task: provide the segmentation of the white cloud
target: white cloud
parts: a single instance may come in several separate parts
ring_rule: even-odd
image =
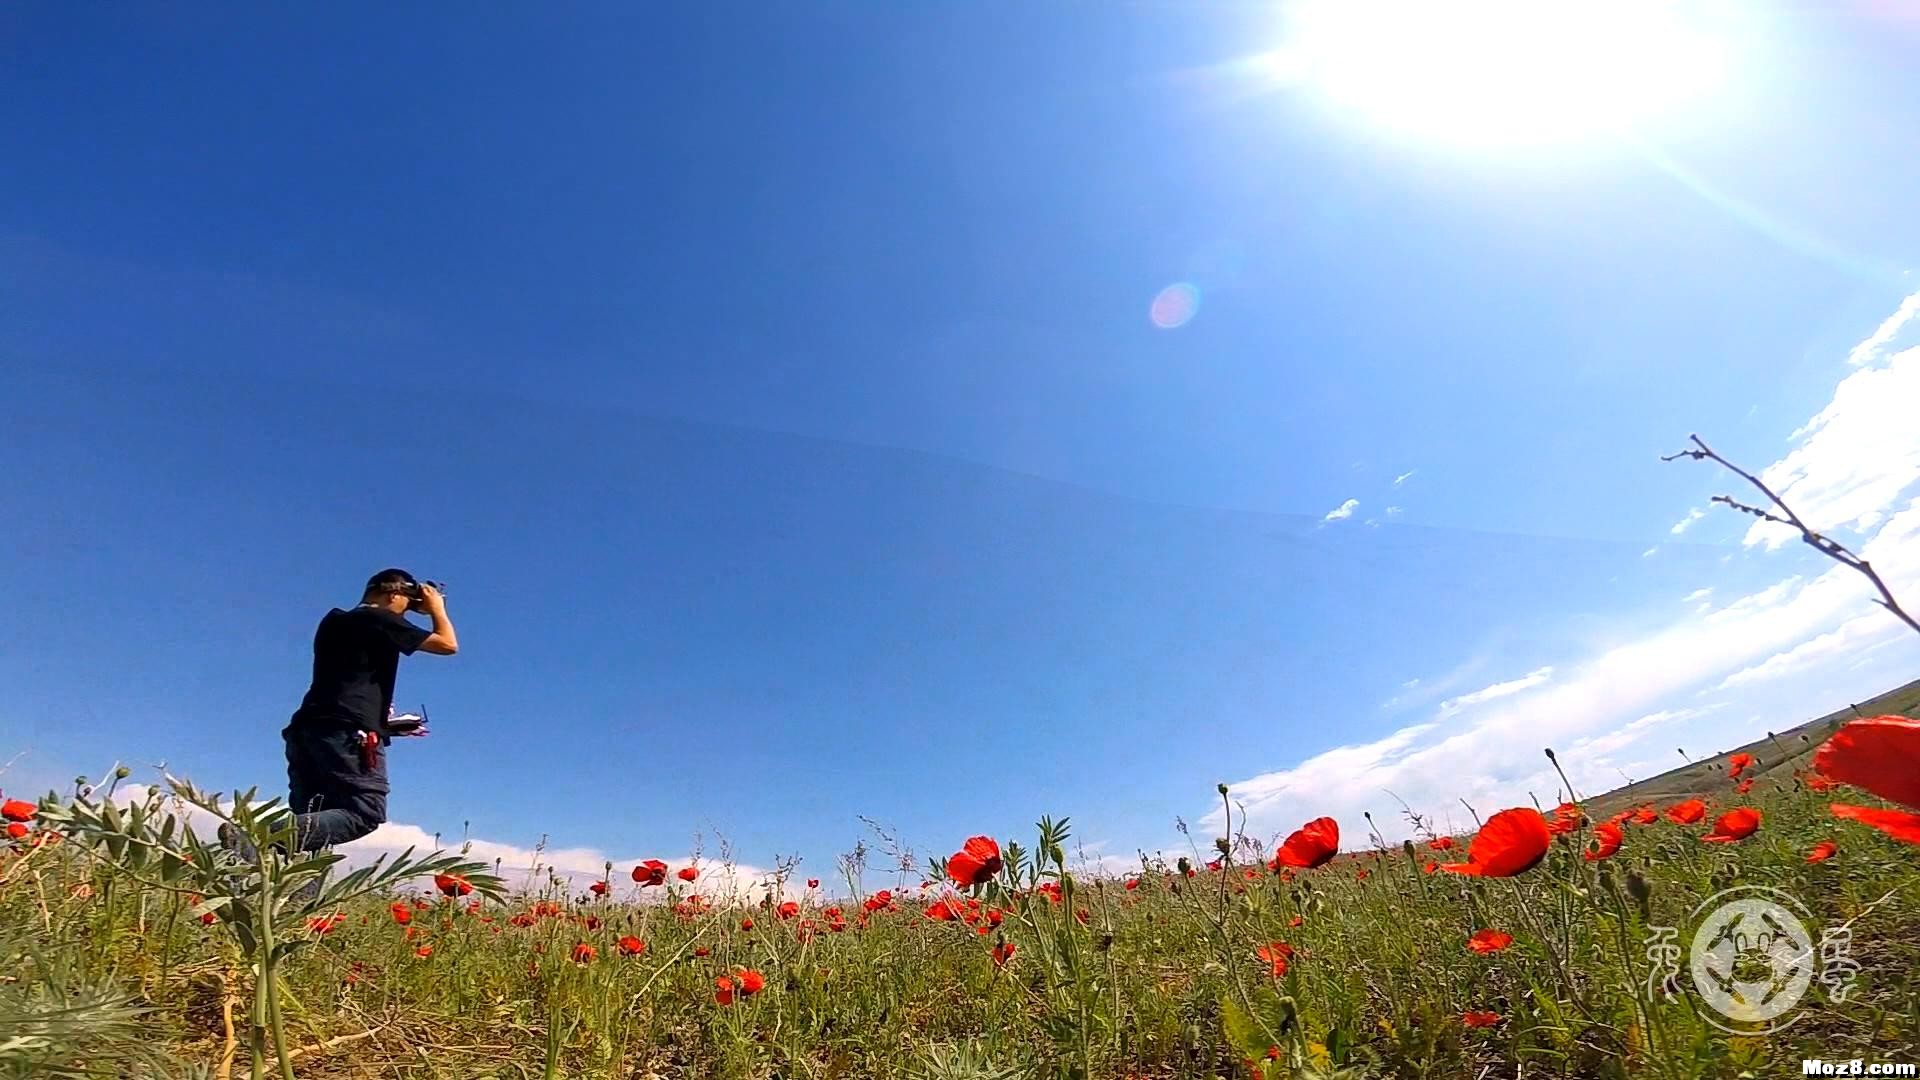
[[[1851,350],[1847,361],[1854,366],[1864,366],[1877,360],[1887,345],[1891,344],[1905,325],[1920,315],[1920,291],[1905,298],[1896,311],[1885,320],[1869,337],[1858,344]]]
[[[1410,470],[1406,472],[1398,475],[1393,482],[1393,487],[1399,487],[1415,475],[1415,470]]]
[[[1553,797],[1563,785],[1541,750],[1554,746],[1575,785],[1587,792],[1619,783],[1610,758],[1671,725],[1691,722],[1724,706],[1736,706],[1713,736],[1749,737],[1765,726],[1803,719],[1773,715],[1767,681],[1792,673],[1834,672],[1907,633],[1895,619],[1869,604],[1875,593],[1859,574],[1826,562],[1819,569],[1749,591],[1714,610],[1691,608],[1678,616],[1648,613],[1649,629],[1556,665],[1526,696],[1491,702],[1446,724],[1418,723],[1372,740],[1324,749],[1293,766],[1257,775],[1230,785],[1249,811],[1249,832],[1264,834],[1295,828],[1304,820],[1331,813],[1352,836],[1363,830],[1363,809],[1391,834],[1396,797],[1422,815],[1443,820],[1466,800],[1482,812]],[[1895,593],[1920,605],[1920,501],[1908,494],[1920,480],[1920,427],[1909,420],[1920,408],[1920,347],[1846,374],[1815,418],[1793,437],[1787,454],[1760,471],[1817,529],[1848,525],[1867,535],[1853,547],[1873,564]],[[1855,353],[1876,362],[1899,327],[1920,316],[1920,302],[1909,299],[1895,328],[1884,326]],[[1677,703],[1701,691],[1731,695],[1731,699],[1688,709]],[[1650,749],[1632,755],[1636,772],[1665,757]],[[1700,589],[1686,599],[1705,605],[1712,593]],[[1216,831],[1222,826],[1217,809],[1205,822]],[[1774,537],[1762,533],[1748,538],[1774,546]],[[1461,704],[1485,691],[1452,699]]]
[[[1553,668],[1549,666],[1540,668],[1516,679],[1490,685],[1484,688],[1443,701],[1439,708],[1439,715],[1443,718],[1451,716],[1469,707],[1522,692],[1550,681],[1553,673]]]
[[[1816,532],[1848,527],[1864,534],[1880,524],[1887,509],[1920,478],[1920,439],[1915,436],[1914,415],[1920,411],[1920,346],[1890,357],[1885,366],[1862,368],[1851,373],[1837,387],[1831,403],[1791,437],[1800,445],[1758,474]],[[1746,532],[1745,543],[1774,549],[1799,537],[1791,527],[1756,520]],[[1736,496],[1748,502],[1758,498],[1757,492],[1739,491]]]
[[[1588,755],[1601,759],[1639,740],[1653,727],[1665,725],[1678,721],[1696,719],[1723,706],[1718,704],[1702,707],[1662,710],[1642,716],[1616,730],[1581,738],[1569,747],[1569,757]]]
[[[1403,511],[1402,507],[1389,505],[1385,509],[1385,513],[1390,517],[1394,517],[1400,515]]]
[[[1710,600],[1714,590],[1710,587],[1705,587],[1695,590],[1683,598],[1682,602],[1688,604],[1695,604]]]
[[[510,889],[538,889],[557,877],[568,890],[581,890],[602,877],[606,863],[613,862],[612,880],[617,892],[635,888],[629,876],[633,867],[646,858],[660,858],[676,870],[691,864],[699,869],[699,878],[690,885],[674,881],[680,892],[699,894],[718,902],[756,900],[765,894],[764,886],[775,878],[768,869],[723,860],[685,855],[670,858],[662,853],[610,860],[602,851],[590,848],[531,849],[483,839],[435,844],[434,833],[415,824],[387,822],[366,837],[334,849],[345,858],[344,866],[364,866],[380,857],[396,855],[411,847],[416,857],[440,850],[465,853],[466,858],[497,866]],[[183,803],[170,807],[205,840],[215,837],[219,820],[202,810]],[[151,788],[138,783],[119,785],[113,800],[122,805],[144,799]],[[784,897],[798,897],[801,883],[788,881],[781,891]],[[659,896],[660,889],[647,889],[645,896]]]
[[[1852,656],[1912,632],[1887,612],[1875,609],[1847,621],[1835,628],[1773,655],[1758,664],[1743,668],[1727,676],[1715,689],[1721,690],[1768,681],[1808,670],[1831,658]]]
[[[1643,558],[1650,558],[1657,554],[1660,546],[1656,545],[1642,552],[1641,557]]]
[[[1359,500],[1350,497],[1333,510],[1328,512],[1322,519],[1323,523],[1347,519],[1351,517],[1359,505]]]
[[[1705,516],[1704,512],[1697,508],[1689,509],[1688,515],[1671,527],[1670,531],[1671,535],[1681,535],[1696,522]]]
[[[1075,845],[1069,856],[1070,868],[1078,875],[1085,877],[1099,877],[1112,878],[1140,872],[1141,862],[1139,853],[1121,855],[1108,852],[1109,841],[1101,840]]]

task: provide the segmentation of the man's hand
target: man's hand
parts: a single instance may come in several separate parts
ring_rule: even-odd
[[[446,611],[444,597],[438,589],[423,582],[420,586],[421,596],[419,602],[424,612],[429,615],[433,623],[432,633],[420,646],[420,650],[437,655],[454,655],[458,648],[457,637]]]
[[[393,737],[420,737],[428,734],[425,714],[400,714],[389,716],[387,723],[388,734]]]

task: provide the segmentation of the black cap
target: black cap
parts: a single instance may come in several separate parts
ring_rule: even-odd
[[[366,593],[385,592],[396,592],[412,595],[419,591],[419,582],[410,572],[397,568],[389,568],[376,573],[367,581]]]

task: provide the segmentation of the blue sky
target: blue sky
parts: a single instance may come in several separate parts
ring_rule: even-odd
[[[1416,137],[1247,63],[1289,42],[1289,7],[839,5],[668,12],[580,4],[563,12],[8,9],[0,26],[0,500],[17,553],[1,564],[0,741],[9,789],[156,761],[219,788],[284,782],[277,732],[302,693],[313,621],[389,563],[447,580],[464,652],[405,664],[399,699],[430,705],[435,735],[395,750],[394,827],[477,835],[511,853],[550,837],[577,863],[681,854],[718,829],[750,867],[797,853],[821,877],[873,816],[933,854],[976,832],[1022,836],[1040,814],[1071,815],[1097,859],[1168,846],[1230,781],[1265,834],[1321,812],[1394,818],[1396,794],[1423,809],[1548,793],[1537,746],[1586,742],[1583,779],[1645,774],[1907,680],[1915,653],[1854,583],[1720,511],[1673,531],[1726,482],[1704,465],[1658,463],[1693,431],[1777,479],[1905,582],[1920,445],[1894,431],[1917,405],[1914,309],[1920,87],[1909,79],[1920,23],[1889,5],[1820,14],[1784,5],[1743,5],[1720,84],[1618,133],[1519,145]],[[1155,294],[1183,281],[1200,297],[1190,322],[1169,330],[1148,318]]]

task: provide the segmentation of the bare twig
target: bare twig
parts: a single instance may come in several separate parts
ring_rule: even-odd
[[[1715,495],[1711,501],[1766,521],[1796,529],[1803,541],[1825,555],[1865,576],[1880,594],[1874,601],[1919,634],[1920,624],[1902,608],[1884,581],[1868,561],[1837,541],[1812,529],[1759,477],[1735,465],[1711,449],[1698,435],[1689,436],[1696,448],[1662,456],[1662,462],[1684,458],[1713,461],[1746,480],[1764,495],[1781,512],[1777,513],[1738,501],[1726,495]]]

